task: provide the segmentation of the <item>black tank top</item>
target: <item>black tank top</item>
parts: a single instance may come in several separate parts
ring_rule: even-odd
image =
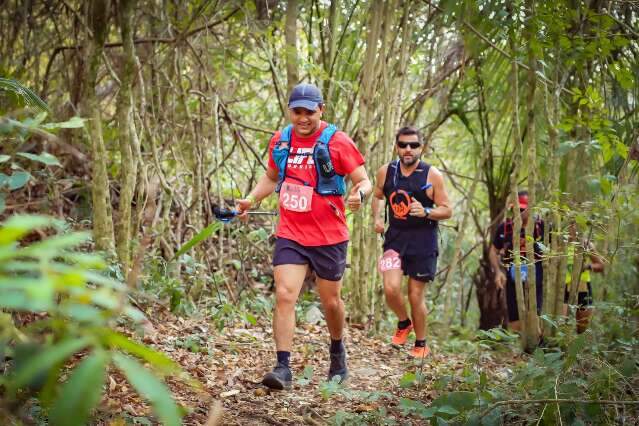
[[[431,166],[424,162],[420,161],[416,169],[408,176],[404,176],[401,172],[399,161],[395,160],[388,165],[383,191],[387,201],[387,211],[389,226],[385,238],[385,247],[392,245],[395,249],[399,248],[402,254],[428,255],[437,253],[437,244],[438,222],[433,220],[409,215],[411,197],[416,199],[425,207],[434,208],[434,202],[426,194],[428,174]]]

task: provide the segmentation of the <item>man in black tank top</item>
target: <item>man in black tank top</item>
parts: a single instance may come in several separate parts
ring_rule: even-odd
[[[408,354],[418,359],[428,356],[430,350],[426,342],[426,307],[424,297],[426,283],[433,280],[436,270],[438,252],[437,241],[438,221],[450,218],[452,213],[442,175],[436,168],[419,160],[425,147],[418,130],[413,127],[402,127],[396,135],[396,149],[399,159],[381,167],[377,173],[372,207],[376,233],[383,233],[385,225],[382,211],[386,205],[389,225],[384,236],[384,253],[379,261],[379,268],[383,276],[385,294],[387,303],[398,317],[398,327],[390,342],[396,345],[405,344],[413,327],[416,335],[415,346]],[[408,292],[412,321],[408,316],[401,289],[402,275],[408,275]]]

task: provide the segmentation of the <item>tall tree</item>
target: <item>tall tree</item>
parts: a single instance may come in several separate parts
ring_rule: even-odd
[[[384,2],[373,2],[370,6],[370,10],[365,58],[361,71],[361,91],[359,99],[359,110],[358,114],[359,120],[357,131],[354,138],[360,152],[367,153],[370,147],[370,138],[373,133],[372,121],[375,111],[374,99],[375,95],[378,48],[383,18]],[[370,246],[366,242],[371,232],[366,225],[367,221],[365,217],[367,210],[365,209],[353,217],[353,227],[351,249],[351,273],[348,278],[347,286],[352,294],[353,317],[356,321],[361,322],[365,321],[370,311],[370,305],[369,290],[370,286],[369,265],[371,259],[366,257]]]
[[[528,286],[526,330],[524,342],[524,349],[530,353],[537,347],[540,335],[540,327],[537,306],[543,302],[537,299],[537,293],[536,289],[537,281],[536,269],[537,263],[535,251],[535,236],[534,238],[537,177],[538,172],[537,167],[536,110],[536,101],[535,103],[537,80],[537,61],[534,50],[534,40],[536,36],[536,18],[534,1],[529,0],[526,2],[527,18],[526,30],[528,49],[528,63],[527,82],[528,90],[526,103],[527,117],[527,137],[526,162],[528,170],[528,190],[529,194],[528,209],[529,218],[526,225],[526,252],[528,268]],[[520,234],[514,234],[514,238]]]
[[[102,63],[103,47],[108,34],[110,12],[109,7],[110,2],[106,0],[93,0],[85,4],[88,27],[88,41],[86,45],[88,65],[85,69],[85,78],[86,82],[84,100],[82,109],[85,115],[90,118],[87,123],[87,144],[91,147],[92,167],[92,180],[91,189],[93,209],[93,231],[97,249],[109,251],[114,250],[114,232],[112,218],[112,210],[107,167],[108,156],[104,141],[102,126],[102,114],[98,96],[96,92],[99,68]]]
[[[125,275],[128,275],[132,234],[132,221],[131,206],[136,188],[137,166],[137,144],[138,138],[133,118],[133,93],[132,88],[135,78],[135,47],[133,43],[133,21],[137,0],[123,0],[119,3],[118,18],[123,49],[122,68],[119,76],[120,84],[116,114],[118,122],[121,171],[119,203],[116,232],[116,250]]]
[[[298,1],[296,0],[288,0],[287,3],[285,31],[286,46],[285,50],[287,77],[287,83],[288,93],[290,93],[292,89],[299,81],[297,46],[297,29]]]

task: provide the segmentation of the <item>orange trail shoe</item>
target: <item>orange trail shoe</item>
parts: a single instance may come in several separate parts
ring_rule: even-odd
[[[403,329],[397,329],[391,340],[392,344],[397,345],[404,345],[406,342],[408,338],[410,333],[413,328],[412,324],[407,327]]]
[[[429,356],[431,352],[429,346],[427,345],[423,347],[414,347],[409,351],[409,355],[414,358],[424,358]]]

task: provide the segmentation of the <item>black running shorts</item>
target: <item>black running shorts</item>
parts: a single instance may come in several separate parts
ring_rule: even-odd
[[[330,281],[339,281],[345,272],[348,241],[332,245],[318,246],[304,246],[292,240],[284,238],[277,238],[275,245],[272,265],[275,266],[287,264],[308,264],[318,277]]]

